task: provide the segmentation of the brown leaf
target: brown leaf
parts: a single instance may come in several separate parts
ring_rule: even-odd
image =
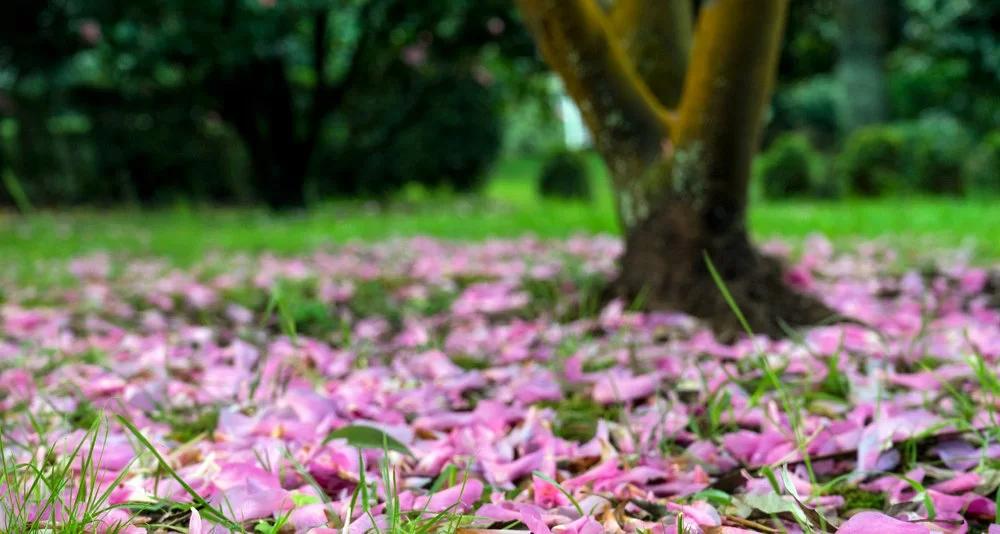
[[[598,464],[602,459],[598,456],[594,456],[592,457],[586,457],[574,458],[570,460],[562,460],[557,463],[558,467],[574,473],[581,473],[586,471]]]
[[[433,431],[423,428],[417,427],[415,431],[416,437],[426,440],[433,440],[437,439],[437,435]]]

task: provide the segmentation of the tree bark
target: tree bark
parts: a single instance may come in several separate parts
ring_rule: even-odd
[[[591,0],[518,0],[522,13],[544,59],[563,81],[567,92],[577,105],[590,132],[596,149],[600,152],[611,173],[620,224],[626,228],[632,226],[636,216],[644,207],[637,203],[642,196],[639,192],[640,178],[662,155],[663,144],[669,137],[670,115],[648,88],[631,62],[627,58],[601,9]]]
[[[608,296],[634,298],[642,294],[646,308],[679,310],[705,320],[723,337],[733,338],[742,327],[711,275],[704,257],[708,255],[755,333],[783,337],[783,323],[793,326],[817,323],[834,314],[815,298],[794,291],[786,283],[782,262],[759,253],[750,241],[747,225],[747,202],[751,162],[756,152],[775,76],[789,0],[713,0],[701,7],[688,62],[685,53],[663,49],[659,55],[648,36],[657,35],[657,46],[674,47],[675,36],[647,32],[645,46],[626,54],[619,34],[644,25],[666,27],[674,23],[664,17],[674,9],[663,0],[620,0],[616,29],[592,0],[518,0],[544,58],[561,77],[583,114],[611,173],[626,244],[619,277],[609,289]],[[664,88],[670,80],[682,86],[671,91]],[[643,69],[636,68],[634,61],[647,62]],[[648,66],[658,56],[659,68]]]

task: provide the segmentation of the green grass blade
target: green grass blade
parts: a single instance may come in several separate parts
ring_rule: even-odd
[[[166,460],[160,454],[152,443],[131,422],[121,415],[115,415],[116,419],[132,433],[135,438],[148,450],[152,453],[159,463],[159,467],[167,472],[192,498],[195,503],[206,511],[216,521],[222,524],[228,528],[239,529],[239,526],[230,521],[221,511],[217,510],[208,503],[204,498],[176,473]]]

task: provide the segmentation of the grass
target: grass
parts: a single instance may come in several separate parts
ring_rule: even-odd
[[[325,204],[298,215],[276,216],[254,209],[200,209],[185,207],[153,211],[120,210],[108,213],[93,210],[55,213],[38,212],[30,220],[0,213],[0,263],[12,260],[24,262],[65,258],[100,250],[138,255],[168,257],[180,265],[189,265],[211,251],[293,254],[352,240],[370,241],[420,235],[449,239],[474,240],[530,234],[545,238],[562,238],[581,233],[618,233],[611,193],[603,170],[595,159],[595,199],[590,203],[544,200],[536,196],[534,179],[539,165],[532,160],[513,160],[500,163],[483,194],[473,197],[460,197],[410,190],[386,208],[351,201]],[[1000,242],[992,239],[993,229],[1000,228],[1000,214],[987,199],[900,198],[883,200],[805,201],[774,203],[754,202],[751,209],[751,229],[759,238],[776,237],[798,238],[817,231],[833,239],[888,236],[901,241],[917,237],[928,238],[947,246],[956,246],[968,238],[976,242],[978,255],[1000,258]]]
[[[786,499],[742,496],[742,505],[755,509],[761,517],[788,513],[808,531],[825,531],[827,518],[802,503],[824,495],[841,495],[847,502],[846,509],[885,506],[885,495],[865,491],[844,482],[844,477],[821,483],[813,473],[807,446],[816,436],[807,435],[800,417],[806,406],[808,387],[821,387],[837,394],[850,387],[845,376],[838,374],[835,354],[826,383],[815,384],[807,377],[802,385],[783,380],[762,354],[758,360],[748,362],[763,374],[762,386],[776,393],[814,488],[810,494],[801,496],[795,491],[786,466],[778,463],[761,467],[760,472],[768,478],[777,495],[783,493],[778,484],[779,475],[796,503]],[[13,465],[6,463],[3,442],[0,438],[0,474],[26,501],[52,506],[60,496],[60,489],[75,489],[67,460],[55,466]],[[388,495],[386,532],[412,534],[435,531],[454,532],[473,517],[446,510],[434,514],[424,511],[404,512],[400,510],[398,487],[393,473],[384,464],[380,479]],[[92,478],[71,494],[73,517],[61,523],[30,523],[21,508],[0,506],[0,510],[31,532],[56,530],[60,532],[89,532],[100,520],[101,514],[109,509],[107,495],[97,492],[98,483]],[[589,440],[598,420],[617,420],[624,416],[617,406],[606,407],[582,397],[571,397],[548,406],[558,413],[561,424],[555,431],[582,442]],[[73,427],[88,431],[88,436],[70,456],[84,458],[83,471],[88,476],[101,459],[94,456],[104,418],[91,404],[81,404],[81,408],[66,416],[74,421]],[[127,428],[143,450],[156,458],[159,467],[191,493],[203,516],[226,524],[224,510],[215,509],[199,499],[145,437],[126,419],[119,417],[116,421]],[[303,325],[296,316],[295,294],[280,288],[270,295],[265,316],[278,312],[280,330],[294,342]],[[705,401],[706,414],[701,420],[692,419],[692,430],[702,439],[719,441],[725,433],[720,422],[722,413],[729,409],[729,397],[712,394]],[[165,413],[158,420],[186,433],[179,441],[186,441],[210,431],[217,423],[218,413],[212,406],[205,413],[196,413],[193,423],[189,413]],[[406,451],[401,445],[392,443],[387,435],[362,427],[348,427],[333,433],[332,437],[347,438],[351,445],[361,448]],[[977,354],[971,360],[982,390],[991,398],[1000,397],[1000,382],[991,374],[982,356]],[[269,521],[261,521],[247,525],[231,525],[233,531],[279,533],[289,519],[287,515]],[[358,506],[371,519],[369,494],[374,494],[362,469],[360,483],[351,507]],[[935,513],[928,490],[922,484],[894,474],[914,487],[932,517]],[[586,515],[572,495],[557,482],[540,473],[534,473],[537,477],[563,493],[582,515]],[[721,292],[744,324],[739,310],[709,261],[709,267]],[[189,507],[173,503],[159,503],[180,513],[189,513]],[[122,224],[147,225],[149,220],[126,219]],[[237,226],[215,229],[241,235]],[[502,183],[493,187],[511,187],[511,198],[517,198],[512,184]],[[286,224],[294,225],[298,219],[275,221],[278,226]],[[181,250],[164,249],[163,255],[179,255]],[[965,424],[971,421],[974,409],[963,414]],[[721,493],[723,502],[734,501],[737,497]],[[678,531],[685,520],[682,513],[677,517]],[[964,398],[953,390],[960,409]],[[604,366],[599,363],[586,371],[597,372]],[[302,219],[315,220],[319,216],[312,213]],[[464,367],[476,368],[477,362],[468,362]],[[750,400],[755,405],[759,399],[756,393]],[[121,215],[109,215],[104,221]],[[50,224],[35,221],[27,224]]]
[[[69,534],[82,534],[99,529],[112,534],[124,531],[132,519],[120,518],[116,521],[104,515],[114,509],[108,503],[111,492],[123,478],[127,469],[107,484],[107,475],[99,469],[101,462],[101,440],[107,437],[102,417],[98,416],[92,420],[83,439],[59,462],[29,463],[16,464],[9,461],[4,446],[4,438],[0,440],[0,517],[3,521],[0,525],[7,532],[57,532]],[[53,443],[42,442],[39,450],[57,450]],[[80,476],[73,475],[73,463],[78,460]],[[36,511],[45,511],[53,517],[41,518]],[[9,439],[0,426],[0,437]],[[108,489],[101,491],[102,485],[107,485]],[[45,432],[38,432],[45,439]],[[56,509],[61,517],[56,517]]]
[[[125,531],[139,513],[157,512],[171,521],[151,524],[169,532],[183,532],[189,516],[199,509],[200,515],[234,532],[278,533],[290,519],[290,512],[268,521],[264,519],[241,524],[227,518],[225,502],[221,508],[213,507],[185,482],[141,432],[123,416],[115,416],[115,422],[125,427],[139,444],[137,449],[141,454],[150,453],[167,476],[175,480],[192,497],[194,505],[163,501],[152,503],[131,503],[127,506],[108,505],[111,492],[123,479],[128,469],[122,471],[102,493],[99,489],[106,482],[99,468],[101,461],[101,440],[107,437],[108,425],[114,423],[102,413],[97,415],[86,430],[85,438],[58,463],[44,465],[8,463],[4,440],[0,440],[0,510],[0,526],[5,532],[83,534],[99,530],[112,534]],[[439,512],[430,512],[426,508],[404,513],[399,508],[399,489],[395,484],[395,476],[383,460],[381,479],[387,490],[389,517],[388,534],[422,534],[430,532],[455,533],[461,525],[475,518],[452,512],[453,506]],[[382,432],[364,427],[348,426],[332,437],[344,438],[359,451],[364,448],[387,451],[403,447]],[[366,480],[363,468],[360,472],[361,480],[351,504],[351,516],[357,504],[365,515],[374,521],[370,511],[369,486],[378,482]],[[60,517],[38,518],[35,510],[61,510]],[[124,508],[129,512],[123,517],[111,518],[104,515],[116,508]],[[79,460],[81,477],[74,477],[71,465]],[[43,443],[42,449],[51,449],[53,444]],[[463,492],[467,481],[463,478],[460,485]],[[434,486],[439,486],[445,480],[440,477]],[[364,497],[356,504],[359,490]],[[310,498],[302,502],[315,502]]]
[[[232,532],[274,534],[286,531],[283,527],[290,521],[290,512],[275,518],[238,523],[228,518],[236,513],[223,502],[221,508],[214,507],[184,480],[142,432],[124,416],[118,414],[111,419],[87,402],[81,402],[82,408],[65,417],[78,420],[73,426],[86,431],[84,439],[58,463],[12,463],[4,447],[4,441],[14,442],[5,432],[4,420],[0,417],[0,527],[4,532],[82,534],[100,530],[112,534],[125,531],[140,514],[155,511],[172,520],[171,524],[153,522],[150,526],[173,532],[185,532],[184,525],[191,514],[199,514]],[[422,509],[405,512],[401,510],[396,476],[387,459],[390,450],[414,456],[404,445],[380,430],[366,426],[348,425],[330,433],[323,444],[335,439],[343,439],[358,451],[361,466],[359,483],[352,496],[347,522],[354,514],[356,504],[371,522],[376,533],[383,534],[369,508],[378,482],[367,480],[361,449],[381,450],[383,454],[380,473],[387,497],[387,534],[426,534],[432,532],[455,533],[475,516],[456,513],[454,504],[437,513],[426,510],[431,498],[445,480],[446,472],[436,480]],[[160,470],[177,482],[192,499],[191,504],[162,501],[150,504],[131,503],[132,506],[109,506],[108,501],[112,491],[136,463],[135,458],[102,493],[97,490],[105,482],[100,467],[102,460],[101,439],[107,440],[109,424],[121,424],[138,444],[136,448],[140,455],[151,454]],[[296,343],[296,322],[289,314],[286,294],[276,290],[271,294],[267,313],[277,310],[282,320],[281,331]],[[193,439],[204,433],[201,428],[185,428],[185,423],[153,417],[161,422],[170,422],[175,431],[184,429]],[[315,481],[286,449],[285,457],[294,463],[299,473],[323,495]],[[29,413],[38,435],[45,441],[51,433]],[[104,516],[115,508],[125,508],[129,513],[116,521]],[[460,486],[460,496],[465,491],[469,469],[467,464]],[[74,460],[80,460],[80,478],[73,477]],[[36,510],[48,511],[54,516],[47,519],[38,517]],[[213,428],[217,423],[218,410],[210,410]],[[43,442],[40,450],[57,450],[51,443]],[[259,382],[263,369],[259,369],[254,380]],[[63,516],[56,518],[53,510],[61,510]],[[350,523],[341,526],[346,532]],[[87,413],[84,418],[77,411]]]

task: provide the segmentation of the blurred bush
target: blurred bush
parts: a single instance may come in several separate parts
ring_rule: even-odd
[[[966,183],[971,193],[976,194],[1000,195],[1000,131],[994,131],[985,137],[978,145],[967,160],[963,170]]]
[[[54,204],[136,202],[149,205],[183,200],[212,203],[261,202],[278,209],[298,209],[313,195],[387,196],[412,181],[464,191],[476,188],[504,142],[502,114],[508,106],[538,97],[540,85],[533,82],[544,69],[510,0],[444,0],[423,3],[394,0],[357,0],[332,4],[325,0],[226,2],[99,1],[81,3],[13,0],[0,26],[0,68],[0,120],[14,121],[17,131],[0,139],[0,164],[14,169],[34,199]],[[83,125],[72,132],[52,125],[78,116]]]
[[[539,194],[546,198],[589,200],[592,196],[590,177],[590,168],[584,153],[567,150],[561,150],[554,153],[545,161],[539,175],[538,184]]]
[[[85,105],[78,106],[79,112],[49,116],[43,104],[27,99],[20,99],[17,119],[2,138],[3,146],[10,147],[7,159],[20,177],[28,198],[39,207],[84,204],[103,206],[122,204],[160,205],[191,200],[215,203],[249,202],[253,195],[246,155],[237,136],[220,121],[200,118],[187,113],[175,94],[150,94],[141,99],[125,99],[113,91],[78,89],[76,95],[86,92]]]
[[[820,189],[824,163],[822,157],[813,147],[808,137],[802,133],[787,133],[778,138],[767,151],[760,155],[757,167],[757,177],[761,184],[761,190],[765,199],[774,200],[806,197],[818,195]]]
[[[938,112],[930,112],[924,114],[918,121],[898,125],[905,138],[904,159],[908,189],[917,193],[933,195],[963,195],[966,191],[963,169],[964,162],[971,152],[974,145],[972,137],[967,128],[956,118],[950,114]]]
[[[780,131],[794,130],[808,132],[813,140],[822,148],[831,148],[835,146],[841,132],[840,109],[844,93],[843,88],[836,79],[830,76],[817,76],[803,81],[788,85],[774,96],[772,111],[773,115],[772,126]]]
[[[995,32],[1000,20],[1000,3],[953,0],[901,0],[889,2],[888,22],[881,37],[889,51],[885,61],[890,121],[916,121],[930,109],[939,109],[952,115],[964,124],[975,137],[1000,128],[1000,33]],[[789,130],[808,131],[817,147],[825,152],[843,144],[846,125],[838,117],[844,110],[843,90],[832,75],[841,55],[838,44],[842,36],[837,20],[838,2],[829,0],[805,0],[791,4],[771,116],[765,141],[770,140]]]
[[[837,161],[839,175],[844,189],[852,195],[864,197],[879,197],[901,192],[905,188],[902,173],[906,143],[905,137],[896,127],[887,125],[874,125],[859,129],[848,137]]]
[[[924,56],[897,51],[890,60],[890,69],[888,78],[889,98],[893,116],[902,119],[917,119],[926,109],[943,108],[964,115],[968,112],[964,109],[971,95],[962,89],[967,79],[967,66],[963,61],[949,58],[936,62]]]
[[[339,196],[386,197],[411,182],[434,188],[442,187],[458,192],[470,192],[482,185],[486,172],[498,156],[502,145],[503,127],[499,94],[495,87],[487,87],[468,77],[442,76],[432,81],[423,80],[417,97],[389,81],[354,99],[345,111],[344,119],[354,127],[354,134],[332,147],[320,168],[334,170],[335,179],[315,178],[320,192]]]
[[[1000,57],[1000,34],[996,30],[1000,21],[1000,3],[993,1],[978,2],[959,0],[901,0],[900,5],[905,10],[905,24],[902,40],[889,56],[891,99],[898,119],[917,119],[926,109],[939,108],[947,110],[980,134],[993,130],[1000,124]]]
[[[393,0],[184,1],[140,0],[131,1],[5,0],[0,25],[0,167],[13,169],[32,200],[45,205],[190,202],[235,203],[264,202],[276,208],[296,208],[311,197],[352,196],[388,197],[410,182],[462,191],[476,189],[499,152],[544,152],[561,141],[548,99],[545,70],[511,0],[437,0],[428,3]],[[952,194],[987,183],[990,155],[985,141],[971,158],[962,146],[1000,127],[1000,3],[951,0],[901,0],[892,3],[884,40],[891,51],[885,61],[892,121],[901,122],[894,133],[878,129],[845,137],[843,88],[833,74],[842,53],[837,0],[792,1],[764,146],[771,146],[788,131],[805,133],[815,148],[827,154],[844,147],[836,166],[836,183],[818,178],[816,194],[834,195],[838,184],[857,195],[877,195],[906,190]],[[781,176],[769,188],[799,188],[783,169],[808,167],[792,141],[783,141],[758,164]],[[927,109],[940,109],[952,118],[925,118]],[[0,205],[12,201],[0,188]]]
[[[779,80],[784,81],[797,81],[821,74],[830,72],[836,65],[839,54],[838,46],[839,30],[836,18],[836,2],[828,0],[800,0],[790,3],[789,8],[787,29],[783,37],[783,43],[779,66]]]

